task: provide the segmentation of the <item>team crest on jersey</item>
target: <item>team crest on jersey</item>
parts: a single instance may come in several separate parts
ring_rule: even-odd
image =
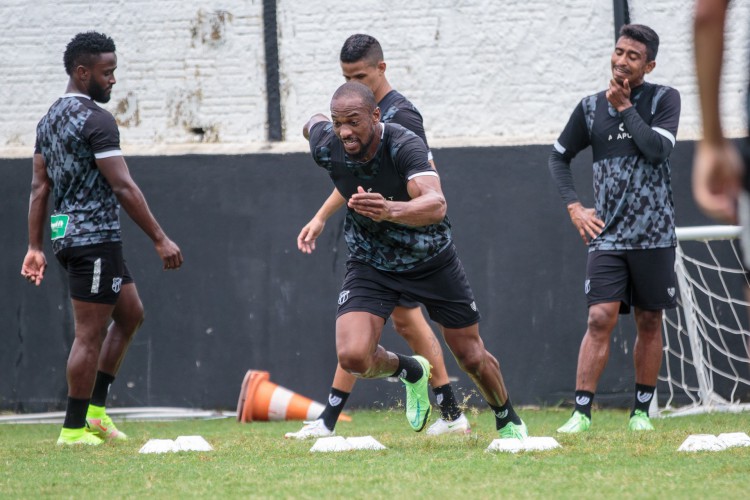
[[[340,292],[338,300],[338,305],[342,305],[348,300],[350,292],[349,290],[345,290],[341,292]]]
[[[113,292],[118,293],[121,291],[122,278],[117,277],[119,278],[113,278],[112,287]]]
[[[667,287],[667,292],[671,299],[672,298],[676,295],[675,294],[676,290],[675,287],[669,287],[668,289]]]

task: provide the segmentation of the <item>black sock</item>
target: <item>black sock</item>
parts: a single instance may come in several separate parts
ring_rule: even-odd
[[[395,354],[398,358],[399,362],[397,370],[394,372],[392,376],[400,378],[410,383],[415,383],[423,376],[424,372],[420,363],[414,358],[410,356],[406,356],[399,354]]]
[[[574,412],[578,412],[583,414],[591,420],[591,411],[594,397],[594,393],[587,391],[579,390],[575,390],[575,407]]]
[[[90,400],[88,399],[80,399],[69,397],[68,396],[66,413],[63,425],[64,428],[73,429],[79,429],[85,427],[86,415]]]
[[[91,404],[102,407],[106,406],[106,401],[110,387],[115,379],[115,376],[99,371],[98,370],[91,399]]]
[[[636,410],[640,410],[644,412],[648,415],[649,410],[656,388],[655,386],[650,386],[636,383],[635,390],[635,396],[634,407],[631,412],[631,416],[634,415]]]
[[[450,383],[442,386],[433,388],[433,392],[435,395],[437,404],[440,407],[441,415],[444,420],[451,421],[458,419],[461,415],[462,411],[459,407],[453,393]]]
[[[328,397],[328,401],[323,411],[318,418],[323,420],[325,426],[330,430],[334,430],[336,424],[339,417],[343,410],[350,393],[344,392],[336,389],[332,387]]]
[[[495,415],[496,425],[496,429],[499,430],[510,422],[519,425],[522,423],[521,419],[515,412],[509,399],[501,406],[497,407],[489,405]]]

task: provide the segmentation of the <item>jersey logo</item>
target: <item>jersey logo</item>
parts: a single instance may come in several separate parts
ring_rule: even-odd
[[[614,139],[618,140],[627,139],[632,139],[632,135],[625,131],[624,126],[624,122],[621,122],[618,128],[619,132],[616,135],[616,137],[611,134],[609,134],[608,138],[608,142]]]

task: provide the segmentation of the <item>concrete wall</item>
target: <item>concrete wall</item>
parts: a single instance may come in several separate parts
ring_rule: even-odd
[[[330,96],[342,80],[337,60],[341,43],[353,32],[368,32],[383,43],[391,83],[412,99],[424,114],[428,138],[437,146],[520,144],[547,144],[554,140],[579,98],[602,89],[609,79],[609,58],[614,42],[612,1],[568,0],[560,3],[546,0],[425,0],[417,2],[367,0],[345,7],[334,1],[278,0],[278,19],[282,112],[286,140],[271,150],[303,150],[300,127],[312,113],[327,110]],[[120,121],[123,144],[129,154],[161,154],[187,151],[237,153],[271,148],[266,142],[266,101],[262,3],[258,0],[231,1],[197,0],[150,2],[142,0],[104,4],[76,0],[38,1],[30,9],[26,0],[7,0],[0,5],[0,18],[5,19],[0,38],[0,65],[4,70],[0,94],[0,156],[26,156],[33,144],[35,124],[55,98],[64,91],[67,79],[61,61],[65,45],[75,33],[92,28],[108,33],[117,41],[119,62],[118,82],[108,107]],[[662,46],[651,81],[674,85],[684,96],[680,139],[694,138],[699,132],[691,47],[691,2],[683,0],[629,0],[632,21],[652,25],[661,36]],[[732,2],[724,95],[728,128],[736,135],[744,129],[742,98],[747,70],[750,2]]]
[[[378,36],[384,47],[391,83],[419,105],[441,170],[460,251],[483,311],[485,341],[500,357],[515,401],[555,403],[572,391],[578,342],[585,326],[585,307],[580,285],[585,253],[549,180],[546,164],[547,151],[579,99],[606,86],[614,37],[612,1],[475,0],[402,2],[365,0],[353,6],[328,1],[278,0],[278,19],[282,109],[286,140],[279,144],[266,143],[266,99],[262,1],[238,1],[84,2],[77,0],[40,1],[6,0],[0,6],[0,65],[4,69],[0,89],[0,159],[0,171],[5,237],[0,239],[0,322],[6,330],[0,357],[0,408],[26,410],[59,408],[65,397],[64,363],[72,338],[70,307],[61,273],[52,256],[46,284],[37,290],[26,285],[18,274],[25,247],[30,158],[36,122],[66,86],[61,52],[76,32],[94,28],[112,35],[118,44],[118,83],[108,108],[116,115],[131,169],[165,228],[182,246],[188,262],[179,273],[162,273],[150,243],[125,217],[126,255],[137,278],[149,316],[112,392],[115,405],[176,405],[231,408],[246,369],[269,369],[277,382],[317,399],[325,399],[333,366],[332,325],[345,251],[334,220],[314,256],[299,255],[293,240],[330,188],[329,181],[304,154],[273,154],[304,150],[298,129],[311,113],[327,110],[330,95],[342,80],[336,59],[342,41],[356,31]],[[707,223],[694,209],[689,193],[689,166],[698,122],[690,40],[691,3],[683,0],[629,0],[632,21],[652,25],[663,40],[653,81],[667,83],[682,91],[683,111],[674,170],[679,225]],[[731,133],[742,134],[750,3],[732,2],[723,105]],[[625,320],[616,334],[614,353],[597,399],[629,397],[631,325]],[[352,405],[375,404],[401,392],[394,384],[372,382],[353,396]],[[589,191],[590,171],[584,154],[579,161],[581,194]],[[383,341],[402,351],[405,345],[390,332]],[[459,387],[469,395],[472,385],[460,375]],[[450,374],[461,375],[449,358]],[[162,157],[189,152],[210,154]],[[519,349],[507,355],[509,342]]]
[[[243,377],[248,369],[269,370],[274,382],[319,401],[325,401],[335,367],[334,318],[346,255],[341,232],[341,214],[330,221],[313,255],[302,255],[296,248],[296,235],[330,190],[330,179],[306,154],[277,155],[133,157],[128,161],[132,172],[165,230],[180,244],[187,261],[179,272],[164,272],[149,240],[123,215],[126,259],[139,287],[147,317],[111,391],[113,406],[165,405],[233,409]],[[514,401],[520,404],[555,404],[572,396],[577,350],[587,322],[583,286],[586,252],[551,181],[546,164],[550,146],[436,149],[456,242],[483,317],[480,329],[487,347],[499,358]],[[48,248],[49,270],[41,288],[30,286],[18,275],[26,246],[26,218],[30,164],[29,160],[0,160],[0,197],[3,201],[4,235],[0,240],[0,323],[3,327],[3,347],[0,351],[0,409],[35,411],[61,408],[66,399],[65,362],[73,338],[72,316],[63,273]],[[630,405],[633,385],[632,348],[634,333],[631,318],[623,318],[614,334],[611,357],[597,394],[598,403]],[[679,142],[672,159],[678,225],[707,224],[694,208],[689,189],[692,142]],[[400,385],[379,381],[361,381],[351,397],[351,406],[390,405],[404,397]],[[457,377],[456,391],[472,405],[484,405],[474,387],[445,351],[449,374]],[[590,155],[582,154],[575,162],[577,186],[584,202],[592,203]],[[405,343],[387,326],[382,343],[392,349],[408,353]]]

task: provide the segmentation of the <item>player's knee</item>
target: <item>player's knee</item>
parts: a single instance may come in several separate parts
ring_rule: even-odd
[[[641,332],[652,335],[661,334],[662,318],[662,311],[640,311],[636,318],[639,335]]]
[[[479,372],[486,362],[486,351],[480,346],[476,346],[476,348],[470,348],[458,349],[454,354],[457,362],[463,371],[470,373],[475,373]]]
[[[130,312],[129,318],[130,322],[133,326],[132,330],[134,334],[141,326],[145,320],[145,311],[143,307],[142,303],[138,302],[138,303]]]
[[[343,350],[339,350],[337,354],[339,363],[342,368],[343,369],[351,374],[361,376],[365,376],[369,371],[371,363],[367,357],[353,351]]]
[[[617,319],[616,313],[613,315],[609,310],[592,306],[589,310],[587,325],[588,327],[588,333],[593,336],[608,336],[615,324]]]
[[[141,302],[139,300],[137,303],[129,308],[125,314],[116,315],[115,320],[120,328],[120,331],[127,335],[132,337],[142,325],[145,319],[145,312]]]
[[[409,328],[410,324],[408,322],[396,319],[395,317],[392,317],[392,325],[397,334],[406,339],[410,337],[411,333],[411,329]]]

